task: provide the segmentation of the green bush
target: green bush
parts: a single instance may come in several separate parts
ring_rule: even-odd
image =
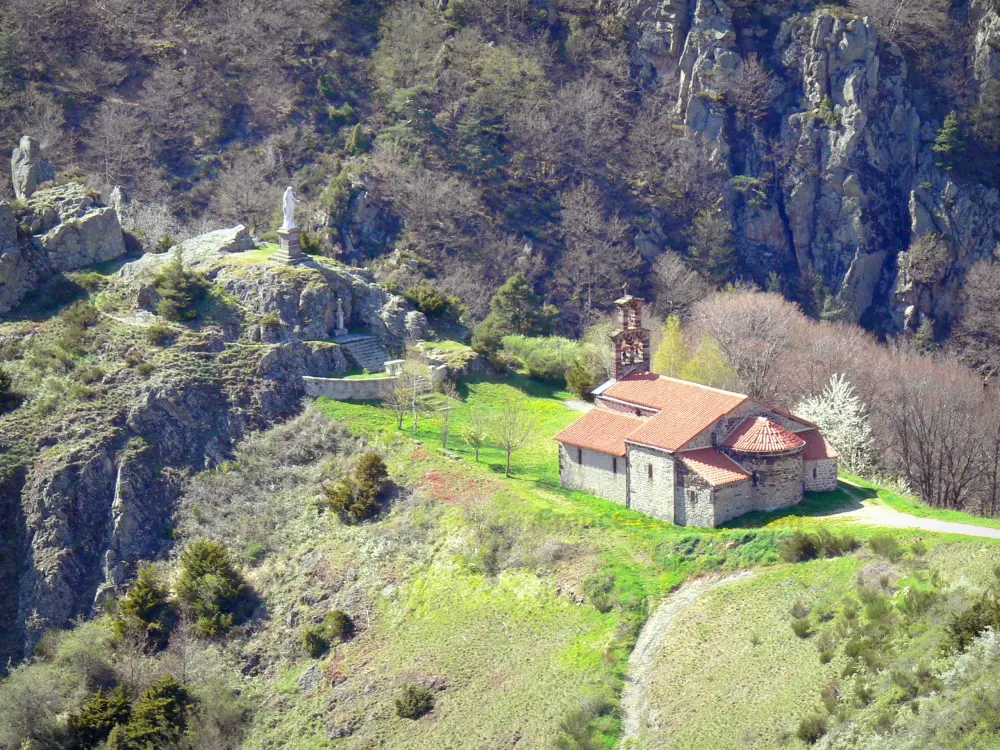
[[[161,582],[152,563],[141,563],[139,567],[136,581],[119,603],[117,612],[112,619],[112,629],[117,640],[122,641],[131,633],[142,633],[149,648],[157,650],[165,646],[175,619],[173,609],[168,600],[168,592]]]
[[[175,248],[172,260],[166,264],[153,279],[153,286],[161,298],[157,306],[157,313],[170,320],[181,321],[194,319],[198,313],[198,306],[205,297],[210,284],[203,275],[184,268],[180,248]]]
[[[796,618],[792,620],[791,626],[794,633],[797,637],[804,639],[810,637],[812,630],[809,620],[806,618]]]
[[[323,655],[329,647],[330,643],[324,636],[324,631],[321,625],[310,625],[303,629],[301,640],[303,648],[308,655],[313,658],[317,658]]]
[[[425,284],[419,284],[411,287],[404,292],[404,297],[420,311],[429,317],[433,317],[457,321],[461,314],[461,303],[456,297],[445,294],[432,287]]]
[[[960,653],[965,651],[975,638],[989,628],[1000,629],[1000,609],[995,600],[988,596],[984,596],[968,608],[954,615],[946,629],[947,637],[944,650]]]
[[[433,709],[434,705],[434,695],[427,689],[417,684],[407,684],[403,689],[401,695],[395,699],[396,712],[401,718],[418,719]]]
[[[782,539],[778,545],[778,553],[785,562],[800,562],[815,558],[820,553],[814,536],[796,530],[793,534]]]
[[[518,360],[532,377],[553,382],[563,382],[567,377],[567,373],[580,356],[582,347],[579,342],[560,337],[532,337],[516,334],[503,337],[502,344],[504,353]]]
[[[898,561],[901,557],[903,553],[903,549],[896,538],[887,534],[881,534],[871,537],[868,541],[870,547],[874,553],[893,562]]]
[[[799,619],[808,617],[811,611],[810,606],[798,599],[791,608],[790,612],[793,618]]]
[[[131,714],[131,707],[122,686],[118,686],[107,693],[101,688],[88,699],[79,710],[68,717],[67,723],[68,745],[72,748],[98,748],[107,738],[115,726],[127,723]]]
[[[302,632],[302,644],[305,651],[313,658],[318,658],[333,644],[344,642],[354,631],[354,624],[350,616],[340,610],[332,610],[324,618],[322,623],[308,626]]]
[[[226,547],[221,542],[205,539],[196,539],[188,544],[180,556],[181,570],[176,587],[178,599],[191,611],[195,618],[195,627],[200,634],[210,637],[225,632],[233,624],[247,614],[250,603],[249,590],[241,575],[233,565]]]
[[[378,509],[378,501],[388,482],[388,471],[385,463],[381,456],[373,452],[366,452],[360,456],[352,472],[323,487],[325,505],[338,513],[345,522],[358,522],[374,516]]]
[[[796,734],[799,739],[808,744],[815,744],[827,731],[827,720],[825,716],[819,713],[815,713],[802,718],[799,724]]]
[[[615,587],[615,578],[613,574],[607,571],[599,571],[589,575],[583,580],[582,588],[594,607],[601,612],[607,612],[612,609],[614,602],[612,595]]]
[[[504,337],[509,335],[520,334],[527,336],[539,336],[548,334],[557,313],[556,309],[550,305],[544,305],[522,274],[516,273],[499,288],[490,301],[490,313],[482,322],[473,329],[471,345],[477,352],[488,355],[498,350]]]
[[[11,390],[13,382],[11,376],[4,367],[0,364],[0,398],[2,398],[9,394]]]

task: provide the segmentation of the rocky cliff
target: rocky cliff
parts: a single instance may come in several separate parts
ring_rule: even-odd
[[[78,182],[68,182],[62,185],[40,188],[35,184],[23,199],[14,204],[0,203],[0,314],[8,312],[18,304],[41,282],[60,273],[79,269],[123,256],[126,250],[121,226],[115,209],[103,205],[98,195]]]
[[[726,201],[741,259],[763,286],[772,270],[781,277],[817,275],[830,296],[828,304],[842,315],[889,329],[914,329],[926,315],[945,328],[958,312],[961,281],[971,264],[990,256],[1000,237],[997,190],[955,177],[935,164],[934,141],[942,119],[922,118],[915,103],[922,96],[899,46],[880,39],[871,20],[838,8],[813,8],[796,2],[754,9],[737,23],[726,0],[698,0],[689,4],[672,1],[624,3],[620,12],[633,26],[633,57],[641,71],[675,80],[679,90],[679,115],[689,138],[705,148],[722,172],[756,188],[752,201],[731,182]],[[725,82],[753,53],[776,76],[777,92],[768,116],[757,122],[739,116],[727,100]],[[996,79],[1000,64],[995,46],[1000,19],[972,4],[968,22],[973,28],[974,86]],[[910,277],[907,250],[919,236],[941,235],[949,257],[932,279]]]
[[[338,300],[348,326],[375,334],[389,348],[398,348],[413,331],[414,314],[401,299],[372,283],[365,272],[322,259],[293,268],[270,262],[241,226],[196,238],[179,246],[185,266],[199,271],[214,282],[213,297],[226,313],[193,327],[173,326],[173,343],[143,348],[144,329],[157,320],[151,312],[157,300],[152,280],[171,255],[148,255],[126,264],[111,277],[105,291],[120,307],[99,325],[114,325],[102,348],[131,347],[133,364],[142,357],[148,369],[108,367],[94,395],[47,414],[28,403],[0,417],[0,519],[7,530],[0,545],[0,661],[25,656],[46,628],[62,627],[78,616],[88,616],[132,577],[136,561],[157,556],[169,546],[172,508],[186,475],[228,459],[234,443],[248,431],[263,428],[298,411],[303,395],[302,375],[331,376],[348,369],[341,347],[327,340],[336,323]],[[26,358],[31,356],[33,338],[45,330],[28,325],[11,332]]]

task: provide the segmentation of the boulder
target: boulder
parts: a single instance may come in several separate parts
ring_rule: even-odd
[[[14,148],[11,159],[11,169],[13,185],[16,197],[21,200],[26,200],[33,195],[39,184],[55,180],[56,174],[54,169],[50,162],[41,156],[41,150],[39,144],[29,136],[25,135],[21,139],[18,147]]]

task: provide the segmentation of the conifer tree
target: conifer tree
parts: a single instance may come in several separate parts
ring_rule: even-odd
[[[100,687],[82,707],[79,712],[70,715],[67,722],[69,745],[73,750],[98,747],[105,741],[115,726],[126,723],[130,718],[131,708],[123,688],[118,686],[107,693]]]
[[[512,334],[521,334],[529,336],[547,335],[551,330],[551,322],[556,310],[548,305],[543,306],[541,301],[521,273],[516,273],[499,288],[490,301],[490,314],[473,330],[472,343],[473,348],[480,352],[494,352],[498,348],[503,337]]]
[[[164,647],[174,622],[174,613],[168,601],[168,592],[160,581],[155,568],[151,563],[144,563],[139,566],[137,579],[119,605],[112,627],[118,641],[124,640],[129,632],[139,632],[145,635],[147,646],[155,650]]]
[[[157,306],[157,313],[168,319],[177,321],[190,320],[197,316],[197,307],[204,297],[208,287],[208,282],[202,275],[184,268],[180,247],[174,247],[172,258],[154,278],[153,285],[161,298]]]
[[[167,675],[152,683],[133,705],[131,720],[126,724],[117,726],[112,730],[106,746],[107,750],[156,750],[167,747],[174,747],[185,735],[191,710],[194,706],[195,700],[188,690],[171,675]]]
[[[937,166],[950,171],[956,166],[964,150],[964,140],[960,128],[960,124],[957,112],[953,110],[946,116],[941,129],[938,134],[932,149],[937,155],[935,162]]]

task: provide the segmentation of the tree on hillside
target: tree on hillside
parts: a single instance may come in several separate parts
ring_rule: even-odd
[[[854,473],[864,476],[873,466],[873,434],[866,407],[856,394],[853,387],[843,375],[836,373],[822,393],[804,400],[794,410],[796,414],[817,424],[823,434],[839,453],[841,466]]]
[[[678,375],[682,379],[717,388],[733,388],[736,377],[726,358],[712,339],[707,335],[702,337],[696,350],[680,369]]]
[[[476,463],[478,462],[481,448],[485,445],[491,431],[491,415],[482,404],[473,404],[470,409],[466,420],[459,429],[460,436],[467,445],[474,450]]]
[[[562,198],[563,207],[560,232],[566,246],[555,272],[555,283],[564,290],[564,295],[575,310],[579,327],[584,328],[594,322],[596,314],[595,305],[605,305],[617,296],[623,284],[633,278],[640,265],[640,259],[628,235],[628,225],[614,213],[607,217],[601,203],[601,196],[593,183],[585,182],[580,186],[566,193]]]
[[[652,286],[654,291],[651,309],[665,316],[685,316],[693,304],[709,295],[712,288],[697,272],[692,269],[673,251],[667,249],[656,261],[653,267]]]
[[[723,282],[730,278],[736,262],[736,254],[732,243],[733,227],[728,217],[723,199],[719,197],[712,205],[701,210],[696,214],[687,234],[689,245],[688,251],[692,257],[696,259],[705,278],[718,282]]]
[[[496,351],[504,336],[515,334],[531,336],[547,335],[551,330],[551,322],[555,314],[555,309],[548,305],[544,305],[521,273],[515,273],[496,292],[490,302],[490,313],[472,332],[472,346],[477,351],[487,353]]]
[[[278,204],[278,190],[263,159],[241,151],[227,165],[219,174],[217,198],[215,208],[218,214],[229,222],[244,224],[254,234],[265,228]]]
[[[141,633],[145,647],[157,650],[165,646],[175,619],[174,612],[168,601],[168,591],[161,581],[152,563],[141,563],[138,568],[138,574],[135,582],[119,603],[117,612],[112,621],[112,629],[119,643],[125,641],[132,632]]]
[[[491,438],[505,453],[505,477],[510,477],[510,467],[512,454],[528,445],[533,439],[536,428],[536,420],[524,397],[517,396],[504,399],[497,407],[492,416],[490,423],[490,432]]]
[[[154,278],[152,284],[161,298],[157,306],[157,313],[170,320],[179,321],[190,320],[198,316],[198,304],[204,299],[210,284],[202,274],[186,269],[183,264],[181,249],[175,246],[171,261],[165,264]]]
[[[764,118],[771,110],[772,104],[779,90],[777,79],[765,69],[756,53],[749,53],[729,75],[723,78],[722,89],[726,97],[748,121],[755,122]]]
[[[210,637],[223,633],[245,613],[244,608],[249,599],[249,590],[242,576],[234,565],[228,551],[222,542],[206,539],[195,539],[187,545],[180,555],[181,572],[176,585],[177,597],[195,619],[195,626],[200,635]]]
[[[963,305],[954,333],[959,355],[967,364],[977,369],[986,378],[993,378],[1000,370],[1000,316],[996,315],[1000,307],[1000,264],[989,260],[982,260],[975,264],[967,273],[962,293]]]
[[[693,311],[694,334],[709,337],[717,346],[736,377],[739,386],[752,396],[769,402],[773,401],[778,391],[778,380],[775,376],[777,364],[789,345],[793,328],[801,315],[795,306],[774,293],[733,292],[726,294],[718,294],[698,304]]]
[[[661,339],[654,353],[652,365],[656,373],[673,377],[677,377],[690,357],[681,327],[680,319],[676,316],[670,316],[663,322]]]
[[[958,165],[964,153],[964,140],[962,135],[960,122],[957,112],[953,110],[945,117],[942,127],[939,131],[932,149],[936,153],[935,165],[949,171]]]

